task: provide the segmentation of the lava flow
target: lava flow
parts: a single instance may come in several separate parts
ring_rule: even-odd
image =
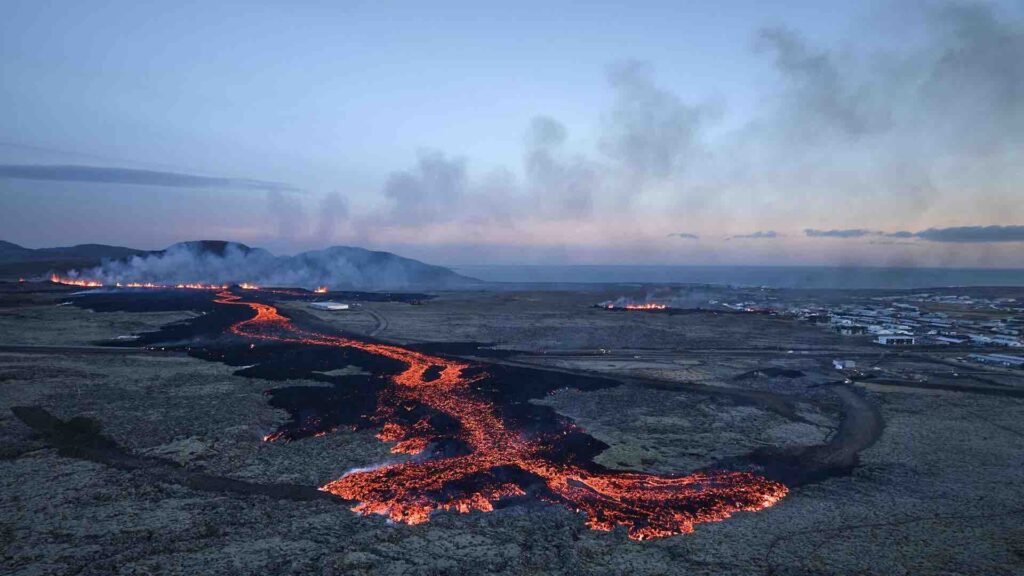
[[[605,302],[596,306],[610,310],[644,311],[667,310],[669,305],[656,303],[628,303],[622,304],[615,302]]]
[[[92,288],[97,287],[103,287],[103,283],[99,281],[71,278],[61,277],[53,273],[50,278],[50,282],[58,284]]]
[[[769,507],[787,494],[786,486],[748,472],[702,472],[680,477],[612,471],[591,463],[574,461],[557,451],[558,442],[577,432],[571,425],[555,433],[531,433],[518,429],[499,415],[495,405],[476,392],[476,387],[489,376],[478,366],[399,347],[309,331],[295,325],[272,305],[247,300],[227,290],[217,293],[217,304],[249,306],[256,315],[231,325],[230,332],[241,337],[293,344],[354,349],[399,362],[404,367],[381,392],[374,419],[382,428],[377,438],[394,443],[393,453],[422,454],[420,459],[351,472],[320,489],[357,503],[352,510],[364,514],[378,513],[398,522],[416,524],[428,521],[432,511],[490,511],[503,500],[529,495],[585,513],[587,526],[601,531],[624,525],[632,539],[647,539],[691,532],[695,523],[722,520],[737,511],[755,511]],[[426,454],[427,449],[441,437],[438,427],[445,427],[464,448],[456,454]],[[419,406],[440,417],[409,420],[410,408]]]
[[[642,304],[626,304],[623,308],[627,310],[663,310],[667,309],[667,305],[654,303],[646,303]]]
[[[168,285],[158,284],[150,282],[132,282],[124,283],[118,282],[113,285],[116,288],[136,288],[159,289],[169,289],[173,288],[180,289],[211,290],[224,290],[228,288],[227,284],[183,283]],[[50,277],[51,282],[57,284],[82,287],[94,288],[105,287],[104,282],[97,280],[81,279],[77,278],[63,277],[53,273]]]

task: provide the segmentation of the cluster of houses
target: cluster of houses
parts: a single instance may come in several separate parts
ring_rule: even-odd
[[[1024,348],[1024,312],[1013,299],[1003,298],[991,300],[958,296],[924,294],[874,298],[868,302],[824,308],[800,308],[789,311],[804,319],[819,324],[825,324],[842,335],[870,335],[876,343],[888,346],[931,345],[952,345],[993,347],[998,346],[1013,349]],[[917,305],[923,302],[935,302],[963,306],[965,311],[985,310],[987,319],[981,320],[971,318],[978,315],[952,315],[945,312],[923,310]]]

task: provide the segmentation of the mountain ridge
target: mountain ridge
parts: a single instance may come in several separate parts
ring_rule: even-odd
[[[202,240],[179,242],[160,250],[143,250],[97,244],[85,244],[68,247],[32,249],[0,240],[0,276],[29,274],[64,273],[108,282],[162,282],[169,283],[192,282],[248,282],[309,287],[327,285],[335,289],[381,290],[458,288],[478,284],[478,280],[461,275],[450,269],[384,251],[371,250],[356,246],[334,246],[287,256],[277,256],[264,249],[236,242],[220,240]]]

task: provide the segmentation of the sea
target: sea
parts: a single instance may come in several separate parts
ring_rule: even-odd
[[[811,266],[669,266],[647,265],[465,265],[452,267],[458,273],[489,282],[524,284],[590,284],[673,283],[786,288],[827,289],[905,289],[980,286],[1024,286],[1024,269],[835,267]]]

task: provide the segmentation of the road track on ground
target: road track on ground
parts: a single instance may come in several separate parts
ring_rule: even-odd
[[[364,307],[363,310],[372,317],[373,317],[376,323],[376,326],[366,333],[369,337],[374,337],[387,330],[389,323],[388,319],[378,311],[369,307]]]

